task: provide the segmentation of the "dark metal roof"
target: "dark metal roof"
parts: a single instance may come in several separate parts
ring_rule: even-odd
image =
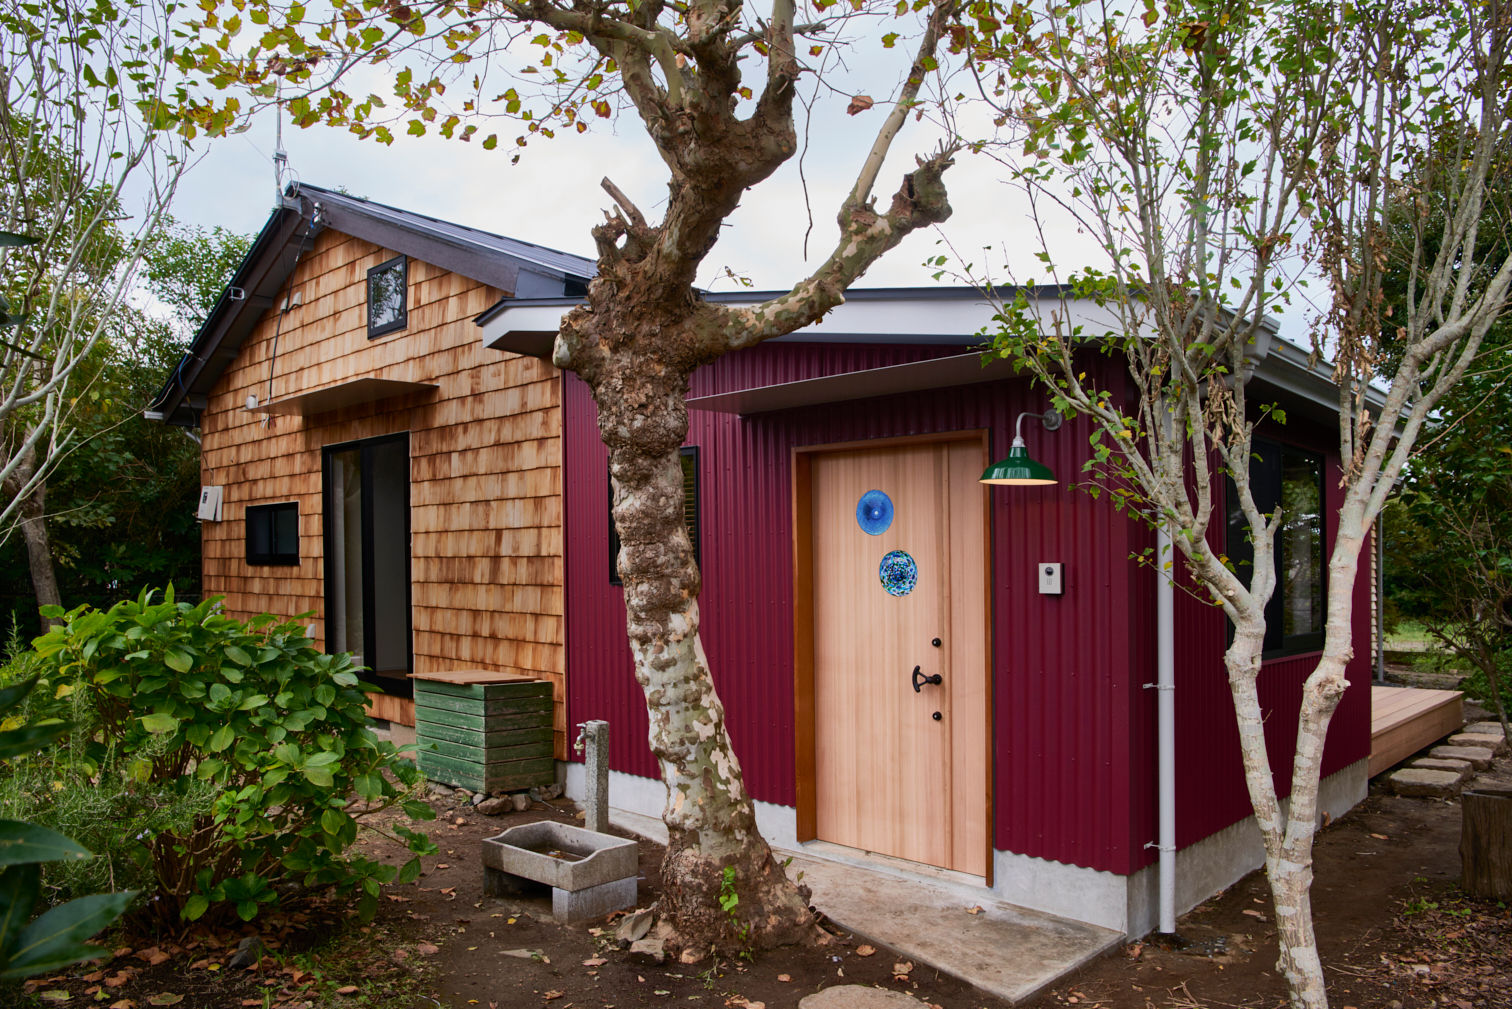
[[[592,260],[306,184],[291,185],[271,214],[232,279],[144,416],[187,427],[196,426],[211,387],[232,361],[266,309],[273,307],[298,261],[326,228],[364,239],[513,294],[552,293],[566,295],[581,291],[596,271]]]

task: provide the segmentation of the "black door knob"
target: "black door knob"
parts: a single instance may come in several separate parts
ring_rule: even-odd
[[[941,712],[935,711],[932,715],[932,719],[936,721],[941,721],[943,716]]]
[[[938,637],[934,637],[931,642],[934,647],[941,647],[943,641]]]

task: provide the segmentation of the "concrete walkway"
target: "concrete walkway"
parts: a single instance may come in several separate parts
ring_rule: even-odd
[[[992,900],[990,892],[960,874],[932,870],[816,841],[797,851],[776,850],[779,858],[792,856],[787,872],[812,889],[812,903],[836,924],[864,938],[893,948],[917,965],[933,968],[1013,1003],[1027,1000],[1069,973],[1124,941],[1121,933]],[[611,809],[611,821],[622,829],[665,843],[665,828],[661,821]]]

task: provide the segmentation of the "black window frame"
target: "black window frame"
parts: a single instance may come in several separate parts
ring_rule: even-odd
[[[680,458],[691,462],[684,462],[684,520],[691,544],[695,563],[701,567],[701,542],[700,529],[702,513],[698,446],[683,446],[679,451]],[[621,545],[612,514],[613,500],[612,481],[608,481],[609,585],[623,587],[617,568],[617,560]],[[689,496],[687,485],[690,474],[692,479],[692,516],[689,522],[687,503]]]
[[[1279,529],[1273,543],[1273,561],[1277,584],[1265,609],[1266,629],[1261,658],[1271,659],[1320,650],[1323,646],[1329,588],[1328,581],[1327,552],[1330,534],[1326,487],[1326,460],[1322,454],[1271,439],[1258,437],[1253,439],[1250,471],[1251,494],[1261,514],[1271,515],[1280,504],[1288,462],[1305,462],[1316,474],[1317,511],[1316,520],[1316,581],[1318,588],[1318,625],[1316,630],[1287,634],[1284,629],[1287,595],[1285,529]],[[1248,524],[1239,506],[1237,487],[1231,479],[1227,482],[1227,557],[1246,585],[1250,583],[1253,571],[1253,551]]]
[[[245,523],[245,555],[247,564],[262,566],[296,566],[300,563],[299,550],[299,516],[298,501],[283,502],[246,506],[244,515]],[[291,512],[294,520],[293,542],[289,549],[280,549],[277,534],[279,524],[277,516]],[[273,547],[269,552],[254,549],[254,532],[260,527],[266,527],[266,541]]]
[[[373,339],[407,327],[407,302],[408,288],[407,257],[402,254],[370,268],[367,272],[366,303],[368,339]],[[373,322],[373,287],[375,278],[378,274],[394,269],[398,270],[401,278],[399,286],[400,298],[397,318],[376,327]]]
[[[376,585],[373,559],[376,552],[374,513],[374,488],[375,470],[371,452],[378,445],[403,443],[406,458],[413,460],[411,431],[322,445],[322,510],[323,588],[322,605],[327,627],[326,647],[330,647],[330,602],[335,596],[335,584],[340,575],[332,561],[336,553],[334,541],[336,526],[331,514],[334,458],[337,453],[353,450],[361,451],[362,575],[360,588],[364,609],[362,655],[369,664],[377,658],[375,602]],[[404,486],[402,541],[409,547],[404,552],[404,575],[401,581],[405,594],[404,610],[409,615],[405,649],[406,667],[411,675],[415,669],[414,639],[415,635],[413,575],[412,512],[414,481],[408,478]],[[413,680],[407,677],[402,680],[385,676],[381,680],[382,692],[390,696],[413,697]]]

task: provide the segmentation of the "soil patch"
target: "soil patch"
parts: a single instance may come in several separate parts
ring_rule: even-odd
[[[230,968],[229,960],[248,929],[177,938],[116,936],[112,959],[34,982],[9,1004],[214,1009],[336,1007],[529,1007],[613,1009],[671,1005],[787,1009],[811,992],[834,985],[857,984],[903,992],[942,1009],[999,1009],[1004,1003],[860,938],[839,933],[828,944],[767,954],[753,963],[738,957],[688,966],[634,960],[615,943],[613,919],[564,927],[551,921],[549,897],[484,898],[480,841],[514,825],[544,818],[580,823],[572,802],[535,803],[528,811],[490,818],[455,800],[435,799],[439,819],[424,826],[441,848],[415,884],[386,887],[379,916],[366,926],[350,921],[343,904],[315,903],[259,926],[269,952],[253,967]],[[1458,891],[1459,803],[1392,796],[1377,786],[1362,805],[1320,833],[1316,851],[1315,916],[1335,1007],[1512,1009],[1512,911],[1498,902],[1466,900]],[[1265,880],[1257,872],[1180,919],[1181,949],[1136,942],[1102,958],[1028,1004],[1036,1009],[1065,1006],[1146,1009],[1154,1007],[1281,1007],[1285,1001]],[[639,841],[641,907],[657,899],[661,848]],[[1501,758],[1492,773],[1500,787],[1512,787],[1512,760]],[[375,854],[401,860],[400,851],[369,841]]]

